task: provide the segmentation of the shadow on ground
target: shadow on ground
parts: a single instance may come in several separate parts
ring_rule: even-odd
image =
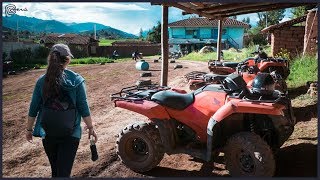
[[[275,177],[317,177],[317,145],[305,143],[300,143],[302,144],[293,145],[281,148],[278,153],[276,157],[276,168]],[[164,167],[157,167],[148,172],[142,174],[149,176],[156,177],[213,177],[230,176],[224,174],[224,175],[212,173],[213,169],[213,163],[208,163],[197,159],[193,159],[193,161],[199,162],[203,163],[202,168],[198,171],[192,171],[172,169]],[[224,170],[222,169],[216,168],[216,170]]]
[[[306,94],[308,90],[308,87],[306,86],[299,86],[301,87],[293,88],[289,88],[288,90],[288,94],[290,99],[293,99],[303,94]]]
[[[316,177],[317,175],[317,145],[306,143],[300,143],[302,144],[293,145],[285,147],[280,149],[279,153],[277,154],[276,165],[277,163],[276,174],[275,176],[280,177]]]
[[[293,107],[294,114],[297,120],[297,122],[301,122],[302,120],[302,122],[309,121],[313,118],[317,118],[317,104],[312,104],[314,105],[310,105],[303,107]]]
[[[200,170],[199,171],[193,170],[194,171],[180,170],[163,167],[160,167],[158,166],[150,171],[143,174],[154,177],[217,177],[230,176],[228,175],[224,175],[212,173],[213,169],[214,168],[213,163],[210,163],[204,162]]]

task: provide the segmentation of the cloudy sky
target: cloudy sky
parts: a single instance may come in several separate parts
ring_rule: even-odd
[[[147,30],[151,28],[159,21],[161,21],[161,6],[152,5],[149,3],[81,3],[60,3],[56,2],[52,3],[31,3],[22,2],[18,3],[10,3],[13,4],[18,8],[22,9],[26,8],[28,11],[18,11],[17,14],[24,16],[33,17],[46,20],[55,20],[67,23],[77,22],[75,23],[94,22],[113,27],[132,34],[138,34],[140,29]],[[169,8],[169,22],[171,22],[187,18],[189,16],[182,16],[181,10],[174,8]],[[245,17],[249,16],[253,25],[259,20],[256,14],[251,14],[238,16],[239,21]],[[3,3],[3,17],[5,14],[5,7],[8,3]],[[290,14],[288,10],[285,18],[287,19]]]

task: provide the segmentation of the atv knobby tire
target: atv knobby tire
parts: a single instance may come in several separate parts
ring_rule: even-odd
[[[137,123],[128,126],[122,130],[116,142],[117,144],[117,153],[123,164],[124,164],[129,168],[136,172],[145,172],[150,170],[157,166],[163,158],[164,154],[158,129],[153,125],[149,123]]]
[[[226,167],[228,169],[231,176],[273,176],[275,172],[275,162],[273,154],[271,149],[267,143],[259,136],[253,133],[247,132],[241,132],[234,135],[228,139],[225,149]]]

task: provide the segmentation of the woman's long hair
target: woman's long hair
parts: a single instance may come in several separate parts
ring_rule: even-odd
[[[64,66],[68,59],[68,57],[64,56],[60,56],[60,53],[56,51],[54,51],[50,53],[48,57],[48,64],[47,71],[45,77],[43,88],[43,94],[45,101],[47,98],[54,97],[58,97],[60,94],[61,82],[63,75]]]

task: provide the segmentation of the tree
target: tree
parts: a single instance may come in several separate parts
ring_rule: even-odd
[[[247,18],[243,18],[242,22],[249,24],[250,24],[250,18],[248,16]]]
[[[308,6],[302,6],[291,8],[291,12],[292,14],[291,18],[297,18],[306,14],[307,14],[307,10],[314,8],[314,6],[310,5],[306,5]]]
[[[258,26],[261,28],[263,28],[267,26],[277,24],[284,18],[285,14],[285,9],[279,9],[281,10],[277,10],[265,12],[258,12],[258,19],[259,17]]]
[[[229,18],[236,19],[237,19],[237,16],[235,15],[233,16],[232,16]]]
[[[247,17],[246,21],[249,25],[250,23],[250,19],[251,18]]]
[[[151,31],[150,30],[147,36],[147,40],[153,42],[160,43],[161,41],[161,24],[159,20],[157,24],[157,25],[153,27]]]

